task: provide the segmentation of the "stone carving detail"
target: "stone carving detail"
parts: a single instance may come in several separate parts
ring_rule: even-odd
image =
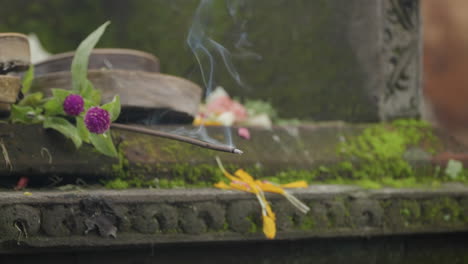
[[[384,48],[383,53],[385,79],[384,90],[380,103],[380,115],[383,120],[393,119],[400,117],[417,117],[419,113],[421,74],[421,50],[419,0],[389,0],[387,1],[382,1],[383,7],[384,24],[383,43]]]
[[[344,202],[342,201],[326,201],[322,204],[327,208],[327,217],[328,227],[331,228],[341,228],[346,227],[350,225],[349,213]]]
[[[241,233],[247,233],[254,230],[251,229],[258,225],[261,223],[260,214],[260,207],[256,201],[237,201],[239,202],[234,202],[230,204],[227,210],[227,220],[230,230]]]
[[[418,220],[421,216],[421,207],[419,203],[413,200],[409,201],[402,200],[400,201],[394,201],[385,211],[385,219],[388,219],[385,224],[387,228],[389,228],[392,230],[397,230],[403,228],[409,228],[418,224]]]
[[[134,206],[119,205],[117,205],[113,207],[115,214],[118,220],[117,227],[119,233],[122,232],[128,232],[132,231],[132,222],[135,222],[134,217],[135,213],[133,207]],[[136,228],[134,229],[138,231]]]
[[[87,234],[91,231],[97,231],[98,234],[103,237],[111,237],[116,238],[117,234],[117,226],[119,221],[114,210],[114,206],[104,199],[96,197],[90,197],[80,201],[80,208],[81,214],[84,218],[84,224],[87,229],[83,233]]]
[[[136,210],[133,221],[133,227],[139,232],[146,234],[153,234],[159,232],[168,232],[176,230],[178,223],[178,214],[177,209],[171,206],[163,204],[157,204],[155,205],[147,205],[141,206]]]
[[[196,204],[185,205],[180,209],[181,213],[180,221],[181,225],[181,229],[186,233],[191,234],[198,234],[212,230],[216,231],[221,229],[223,227],[225,218],[224,213],[224,209],[218,204],[211,202],[206,202],[204,203],[194,203]]]
[[[15,205],[11,206],[7,206],[0,208],[0,236],[4,238],[17,239],[18,241],[27,237],[36,235],[39,231],[41,225],[41,221],[40,214],[39,210],[33,207],[25,205]]]
[[[57,205],[41,209],[42,219],[42,230],[48,235],[53,237],[68,236],[73,233],[77,234],[82,233],[85,231],[83,219],[79,214],[78,216],[79,209],[68,206],[62,205]]]
[[[360,199],[354,201],[350,206],[350,214],[353,226],[357,228],[376,227],[381,227],[383,224],[383,210],[379,202],[375,200]]]
[[[468,222],[468,198],[467,198],[460,200],[461,214],[461,219],[466,222]]]
[[[157,201],[143,204],[125,203],[114,205],[104,199],[92,197],[84,199],[71,204],[57,204],[48,206],[32,205],[14,205],[0,207],[0,241],[14,240],[26,242],[28,238],[44,236],[50,239],[61,237],[89,236],[93,239],[113,239],[119,239],[118,234],[132,233],[146,237],[155,237],[172,239],[176,236],[207,234],[214,235],[218,232],[221,238],[225,232],[238,235],[262,234],[262,222],[258,202],[253,199],[245,200],[192,202],[188,201],[170,202]],[[468,198],[461,199],[456,197],[439,199],[432,198],[422,199],[380,199],[362,197],[356,198],[347,196],[343,197],[307,200],[302,197],[303,201],[311,207],[311,211],[306,215],[300,213],[286,201],[279,199],[273,199],[272,206],[276,213],[278,236],[280,238],[289,232],[304,232],[313,234],[361,234],[366,231],[383,232],[390,230],[398,233],[407,230],[432,230],[436,227],[444,228],[457,227],[468,228]],[[90,220],[95,228],[87,234]]]
[[[464,215],[464,209],[467,209],[461,207],[461,203],[455,199],[450,199],[437,199],[427,200],[422,203],[422,213],[421,215],[424,220],[424,222],[435,226],[452,226],[452,227],[466,224],[466,215]]]
[[[272,205],[276,213],[277,225],[277,229],[280,231],[288,231],[296,229],[301,226],[301,224],[304,220],[305,216],[295,208],[291,206],[291,204],[287,201],[282,200],[277,202]],[[313,209],[317,207],[314,205],[309,206]]]

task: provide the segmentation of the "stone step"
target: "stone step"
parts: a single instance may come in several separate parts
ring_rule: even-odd
[[[449,263],[456,263],[466,259],[468,243],[466,233],[458,234],[421,235],[382,237],[369,237],[314,239],[304,239],[292,241],[263,241],[228,243],[186,243],[167,245],[150,245],[143,247],[130,247],[95,250],[91,249],[79,251],[55,251],[52,258],[50,252],[38,252],[33,249],[29,249],[28,254],[10,254],[0,255],[0,262],[11,264],[37,263],[58,264],[68,263],[81,264],[101,264],[107,262],[115,264],[140,263],[150,264],[171,263],[236,264],[240,263],[247,264],[283,264],[287,263],[302,264],[318,263],[323,264],[339,264],[344,263],[353,264],[374,263],[378,260],[379,264],[405,264],[426,263],[430,264]]]
[[[161,179],[176,179],[195,181],[212,180],[214,176],[221,174],[213,157],[218,156],[232,170],[242,167],[257,177],[279,175],[293,172],[302,173],[306,176],[315,173],[314,179],[319,181],[339,177],[352,178],[360,172],[359,166],[369,167],[371,162],[378,169],[386,169],[383,176],[394,177],[392,170],[383,167],[406,162],[416,168],[422,167],[422,171],[413,174],[430,177],[441,171],[449,159],[468,161],[466,149],[449,138],[427,126],[413,125],[396,126],[395,124],[365,125],[348,125],[344,123],[320,123],[311,125],[282,127],[276,127],[272,129],[250,128],[252,136],[251,140],[244,140],[237,136],[235,129],[229,129],[234,145],[245,151],[243,155],[228,154],[205,149],[177,141],[113,129],[114,141],[120,152],[120,159],[112,159],[95,152],[90,145],[84,145],[77,151],[71,141],[52,130],[45,130],[40,126],[6,125],[0,126],[0,133],[3,155],[0,165],[0,181],[15,180],[20,176],[28,176],[33,179],[47,178],[55,175],[70,183],[79,178],[85,181],[96,181],[122,176],[144,180]],[[225,143],[226,129],[217,127],[208,127],[205,133],[213,140]],[[160,126],[152,128],[177,133],[193,133],[199,129],[192,127],[178,128],[167,126]],[[373,149],[370,145],[373,140],[384,146]],[[401,144],[405,141],[417,140],[411,144]],[[359,150],[358,144],[364,145],[365,149]],[[355,157],[365,153],[367,157]],[[350,153],[343,155],[344,148]],[[350,164],[356,165],[349,169]],[[347,168],[341,162],[346,162]]]
[[[21,192],[6,191],[0,192],[0,253],[38,251],[62,248],[70,250],[90,248],[94,249],[179,243],[264,241],[260,217],[260,208],[254,195],[239,192],[209,189],[184,189],[162,190],[138,189],[117,191],[107,190],[89,190],[68,192],[46,191],[34,191],[29,196]],[[468,231],[468,187],[451,183],[439,189],[391,189],[367,190],[353,186],[319,185],[291,192],[312,208],[306,216],[297,211],[280,196],[267,195],[277,216],[278,231],[276,240],[295,240],[309,238],[354,237],[367,237],[408,234],[430,234]]]

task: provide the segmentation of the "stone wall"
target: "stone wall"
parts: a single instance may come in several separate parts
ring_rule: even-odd
[[[42,249],[62,247],[82,248],[132,245],[137,246],[175,242],[234,241],[263,240],[259,205],[253,195],[209,189],[175,190],[86,191],[82,192],[64,192],[60,193],[35,191],[30,197],[17,192],[3,192],[0,204],[0,251],[7,252],[27,250],[31,248]],[[303,215],[279,196],[269,195],[273,208],[277,213],[278,240],[306,238],[363,236],[450,232],[468,231],[468,188],[456,185],[436,190],[409,190],[386,189],[371,191],[353,187],[345,187],[317,185],[310,188],[291,192],[312,208],[309,214]]]
[[[203,19],[209,21],[206,31],[212,38],[233,52],[232,59],[246,85],[240,86],[234,82],[222,65],[222,59],[216,53],[215,84],[224,86],[232,95],[243,98],[258,98],[271,101],[278,110],[281,117],[320,120],[372,121],[401,117],[415,117],[419,116],[420,60],[420,43],[419,0],[394,0],[390,1],[358,0],[349,1],[333,0],[309,0],[286,1],[276,0],[240,1],[216,1]],[[75,49],[80,40],[105,20],[110,19],[113,23],[101,42],[100,47],[118,47],[139,49],[153,53],[161,59],[161,71],[189,78],[202,85],[198,66],[186,43],[186,39],[198,1],[176,0],[172,1],[152,0],[50,1],[41,2],[24,0],[14,2],[3,0],[9,8],[0,10],[0,31],[36,32],[50,51],[61,52]]]

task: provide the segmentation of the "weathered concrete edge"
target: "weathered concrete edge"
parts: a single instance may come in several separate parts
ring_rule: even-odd
[[[19,192],[0,192],[0,252],[25,252],[31,249],[43,250],[57,248],[77,249],[95,247],[143,246],[143,245],[197,242],[236,241],[255,241],[265,239],[261,231],[260,209],[254,196],[246,193],[207,189],[143,190],[139,189],[122,191],[102,190],[88,190],[80,192],[52,192],[38,191],[29,196]],[[438,189],[392,189],[366,190],[352,186],[321,185],[291,192],[311,207],[311,211],[306,215],[301,214],[279,195],[268,195],[277,216],[278,240],[332,237],[373,236],[451,232],[468,232],[468,186],[451,184]],[[20,223],[29,235],[21,237],[14,223]],[[117,228],[117,238],[110,238],[114,227]],[[85,235],[85,229],[95,229]]]
[[[4,205],[23,204],[41,205],[46,204],[73,204],[82,199],[90,197],[98,197],[111,200],[114,203],[130,203],[183,202],[224,201],[247,200],[253,199],[252,195],[242,192],[225,190],[221,190],[213,188],[196,188],[188,189],[184,188],[164,189],[135,189],[118,190],[102,189],[86,189],[70,191],[44,191],[38,190],[31,193],[33,195],[26,195],[22,192],[18,191],[0,191],[0,206]],[[290,189],[289,192],[299,198],[314,199],[323,199],[333,197],[337,195],[348,195],[352,198],[371,198],[375,199],[396,198],[423,198],[429,195],[446,196],[468,196],[468,186],[462,184],[452,183],[448,183],[438,188],[397,188],[365,189],[358,186],[348,185],[332,185],[328,184],[314,185],[307,188],[295,189]],[[267,198],[277,199],[279,195],[266,193]]]
[[[32,238],[26,241],[21,241],[19,247],[11,248],[0,247],[0,253],[33,253],[31,252],[24,252],[24,250],[36,250],[41,251],[49,249],[58,249],[56,248],[79,250],[95,249],[96,247],[105,248],[120,248],[137,247],[160,244],[208,243],[217,242],[253,242],[266,240],[263,234],[248,234],[241,236],[233,232],[225,232],[221,234],[185,235],[166,236],[163,239],[153,235],[135,234],[121,234],[118,239],[107,238],[97,239],[81,236],[73,236],[63,237],[55,240],[45,237],[38,237]],[[382,232],[375,228],[367,228],[367,229],[350,233],[350,232],[339,234],[329,232],[325,232],[311,235],[302,231],[282,232],[272,241],[282,241],[314,238],[319,239],[324,238],[365,237],[367,238],[381,236],[395,236],[419,234],[445,234],[452,233],[467,232],[468,228],[439,229],[431,230],[429,233],[427,229],[415,229],[406,231],[390,232]]]
[[[254,196],[241,192],[215,189],[213,188],[195,188],[191,189],[179,188],[173,189],[133,189],[119,190],[99,189],[93,190],[61,191],[34,191],[31,196],[26,196],[21,192],[8,191],[0,192],[0,205],[23,204],[35,204],[39,205],[46,204],[72,204],[82,199],[90,197],[99,197],[110,200],[114,203],[132,203],[136,202],[141,203],[170,202],[193,202],[214,201],[218,200],[222,201],[245,200],[250,200]],[[316,185],[316,186],[303,189],[290,190],[290,192],[300,197],[304,195],[312,195],[318,198],[323,198],[341,194],[350,194],[355,191],[365,189],[355,186],[323,185]],[[266,194],[270,198],[278,196]],[[421,192],[427,192],[427,190],[420,189]]]

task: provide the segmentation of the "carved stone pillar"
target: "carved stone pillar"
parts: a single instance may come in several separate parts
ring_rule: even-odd
[[[380,118],[383,120],[406,117],[417,117],[420,115],[421,91],[422,58],[420,5],[419,0],[382,0],[383,20],[383,26],[382,30],[383,36],[383,51],[382,61],[384,82],[383,85],[383,91],[380,96],[379,111]]]

